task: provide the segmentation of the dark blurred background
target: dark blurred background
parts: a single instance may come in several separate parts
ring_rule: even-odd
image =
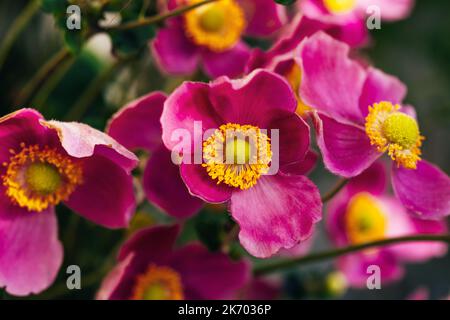
[[[116,110],[137,96],[158,89],[171,92],[184,78],[163,78],[154,66],[146,49],[142,50],[131,59],[116,61],[110,56],[108,39],[100,37],[88,45],[76,59],[67,59],[61,71],[53,76],[39,92],[22,105],[21,96],[38,70],[62,47],[62,38],[51,15],[38,13],[17,40],[0,71],[0,116],[22,107],[33,107],[41,111],[46,118],[81,120],[103,131],[107,120]],[[372,31],[373,42],[364,52],[375,65],[388,73],[398,76],[409,88],[407,102],[416,107],[422,133],[426,138],[423,149],[424,158],[437,164],[448,173],[450,168],[450,34],[450,0],[418,0],[412,15],[409,19],[394,23],[383,23],[381,30]],[[65,246],[65,260],[56,284],[49,291],[37,298],[92,298],[101,279],[103,263],[124,236],[125,231],[110,231],[95,226],[73,215],[64,208],[59,208],[60,236]],[[349,290],[343,297],[354,299],[403,299],[419,287],[429,288],[432,299],[438,299],[448,295],[450,290],[450,254],[445,257],[421,264],[409,265],[404,279],[381,290]],[[308,293],[306,282],[320,282],[332,269],[332,263],[327,262],[304,267],[287,273],[284,280],[286,298],[315,298]],[[0,41],[4,41],[7,29],[28,1],[24,0],[0,0]],[[65,266],[78,263],[90,278],[83,290],[69,293],[61,289],[65,282]],[[312,178],[324,193],[336,179],[319,167],[313,172]],[[140,209],[145,215],[145,220],[159,221],[167,219],[148,204]],[[329,246],[323,230],[319,230],[314,248],[323,249]],[[188,225],[185,238],[190,239],[200,230],[195,226],[202,216]]]

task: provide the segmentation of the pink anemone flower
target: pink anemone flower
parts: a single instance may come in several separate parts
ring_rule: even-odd
[[[378,18],[382,21],[395,21],[403,19],[409,16],[414,6],[414,0],[300,0],[299,7],[300,12],[310,18],[321,22],[329,26],[331,34],[342,41],[346,42],[352,47],[366,44],[369,39],[368,27],[366,21],[372,14],[374,18]]]
[[[187,244],[179,248],[174,247],[179,230],[178,226],[162,226],[147,228],[138,232],[124,244],[120,250],[118,258],[119,262],[104,280],[102,285],[97,295],[97,299],[104,300],[178,300],[229,299],[235,297],[239,291],[250,280],[250,271],[249,264],[244,261],[232,261],[226,254],[210,252],[200,244],[196,243]]]
[[[57,222],[54,207],[63,202],[71,209],[93,222],[109,228],[119,228],[126,227],[135,209],[135,201],[131,171],[137,164],[137,157],[110,137],[84,124],[47,121],[37,111],[30,109],[22,109],[0,119],[0,287],[5,287],[10,294],[21,296],[40,292],[48,287],[55,278],[63,259],[63,250],[58,238]]]
[[[300,95],[305,103],[318,112],[314,113],[317,143],[322,153],[324,164],[332,173],[349,178],[356,176],[366,169],[385,152],[393,159],[392,172],[392,183],[396,196],[407,209],[423,219],[438,219],[450,214],[450,178],[440,169],[421,158],[421,145],[424,138],[420,132],[413,107],[401,104],[406,94],[406,87],[398,79],[372,67],[365,68],[358,62],[349,58],[349,46],[330,37],[324,33],[319,32],[303,42],[299,53],[302,73],[302,79],[300,87]]]
[[[108,134],[130,150],[144,150],[150,153],[150,157],[145,167],[143,175],[143,186],[147,199],[158,207],[172,216],[179,218],[186,218],[196,213],[201,209],[203,202],[199,198],[191,196],[181,178],[178,166],[173,163],[171,159],[171,153],[164,145],[161,138],[162,132],[160,119],[166,97],[163,93],[155,92],[142,97],[128,104],[112,117],[109,123],[107,130]]]
[[[240,226],[239,240],[248,252],[257,257],[269,257],[282,248],[290,248],[311,237],[314,225],[321,219],[322,205],[317,187],[304,174],[315,164],[307,156],[310,144],[309,127],[295,112],[297,104],[295,97],[288,83],[278,75],[264,70],[257,70],[242,79],[234,80],[222,77],[211,83],[184,82],[166,101],[161,119],[164,143],[175,155],[182,154],[180,169],[182,178],[192,194],[210,203],[229,203],[230,213]]]
[[[396,237],[419,234],[444,234],[447,230],[445,221],[428,221],[412,217],[396,198],[385,194],[386,179],[386,172],[383,164],[376,162],[359,176],[351,179],[349,183],[336,198],[330,201],[326,224],[331,238],[335,245],[339,247],[365,243],[382,239]],[[404,273],[403,266],[404,262],[423,262],[435,257],[443,256],[447,251],[447,245],[442,243],[422,242],[410,242],[382,247],[372,248],[357,253],[353,253],[342,257],[337,260],[337,266],[345,275],[349,284],[355,287],[364,287],[371,273],[370,266],[379,267],[382,285],[400,279]]]
[[[200,64],[207,75],[213,78],[223,75],[234,77],[242,74],[250,53],[250,49],[241,39],[243,35],[252,36],[270,36],[282,26],[286,19],[285,10],[283,6],[277,4],[272,0],[218,0],[189,11],[182,16],[169,19],[164,28],[160,29],[151,44],[153,54],[161,70],[172,75],[189,75],[194,73]],[[170,11],[178,6],[200,2],[200,0],[170,0],[168,6]]]

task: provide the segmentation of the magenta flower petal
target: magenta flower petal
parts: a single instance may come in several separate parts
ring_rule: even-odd
[[[179,218],[186,218],[191,216],[199,211],[204,202],[190,194],[180,175],[180,171],[178,166],[172,163],[170,151],[161,144],[159,148],[153,153],[146,166],[143,177],[143,185],[147,198],[153,203],[162,209],[170,215]]]
[[[278,119],[272,122],[269,126],[269,128],[279,130],[279,157],[280,167],[282,171],[287,166],[294,163],[298,163],[301,164],[305,158],[310,146],[310,129],[306,122],[296,114],[292,114],[292,115],[282,119]]]
[[[22,141],[28,145],[41,144],[52,146],[57,144],[57,137],[53,130],[50,129],[41,125],[40,122],[43,118],[41,114],[32,109],[22,109],[0,118],[0,163],[8,162],[11,155],[9,151],[11,149],[18,150]]]
[[[226,255],[222,253],[212,253],[202,246],[198,244],[190,244],[174,252],[168,263],[174,269],[180,272],[184,291],[185,299],[225,299],[233,298],[236,291],[240,289],[249,281],[250,275],[250,269],[248,264],[244,261],[234,262]]]
[[[349,58],[349,46],[334,39],[322,32],[318,32],[310,38],[304,41],[303,47],[301,51],[301,55],[303,70],[300,94],[306,104],[325,114],[339,122],[363,124],[364,120],[359,108],[359,98],[366,76],[365,70],[356,62]]]
[[[128,267],[134,256],[132,253],[128,257],[118,263],[108,274],[104,279],[96,295],[96,300],[108,300],[116,288],[120,283],[126,272]]]
[[[310,180],[303,176],[296,176],[279,174],[275,176],[263,176],[254,187],[244,191],[234,192],[231,201],[231,212],[233,217],[238,223],[241,229],[239,236],[240,242],[249,253],[257,257],[264,258],[272,255],[282,248],[291,248],[300,242],[305,240],[311,236],[314,224],[321,219],[322,205],[318,189]]]
[[[364,254],[365,253],[352,254],[339,258],[337,263],[339,269],[343,272],[351,286],[359,288],[366,288],[368,277],[371,275],[367,273],[369,267],[374,266],[378,266],[380,269],[380,273],[382,284],[387,284],[399,279],[403,276],[404,270],[402,266],[394,255],[388,252],[382,251],[371,254],[370,253]]]
[[[289,174],[300,175],[308,175],[315,167],[317,163],[319,156],[315,151],[309,150],[306,154],[305,159],[299,163],[294,163],[287,165],[286,165],[282,168],[283,173]]]
[[[191,194],[198,197],[203,200],[207,202],[214,203],[221,203],[225,202],[230,199],[234,188],[228,186],[224,184],[219,184],[210,177],[207,172],[205,168],[200,165],[194,164],[180,164],[180,172],[183,179],[185,183]]]
[[[214,78],[225,75],[233,78],[241,75],[244,71],[248,60],[250,56],[250,50],[246,44],[242,42],[240,42],[229,50],[221,52],[215,52],[208,50],[202,53],[204,68],[206,74],[212,78]]]
[[[181,130],[187,130],[191,137],[191,141],[186,141],[190,146],[194,145],[194,141],[200,141],[200,147],[201,145],[204,131],[213,128],[217,128],[224,122],[214,110],[209,99],[209,88],[208,84],[202,83],[185,82],[172,93],[168,98],[165,103],[164,109],[161,118],[161,122],[163,129],[162,139],[168,149],[172,150],[182,139],[175,134]],[[201,121],[203,131],[195,134],[194,129],[194,121]]]
[[[153,151],[161,145],[161,136],[162,132],[160,118],[166,97],[164,93],[156,92],[142,97],[128,104],[112,117],[109,123],[107,131],[109,135],[121,143],[122,145],[131,150],[138,149],[144,149],[149,151]]]
[[[152,227],[143,229],[137,232],[129,239],[123,245],[120,250],[118,257],[119,261],[125,260],[129,254],[145,255],[148,260],[146,262],[153,260],[157,261],[162,259],[170,253],[174,245],[180,229],[179,225],[165,226],[160,226]]]
[[[185,35],[181,21],[171,21],[172,23],[168,26],[160,29],[155,38],[151,43],[151,47],[153,55],[160,69],[165,72],[171,74],[181,74],[179,75],[191,74],[196,71],[199,61],[199,48],[190,41]]]
[[[316,132],[318,144],[323,156],[324,163],[328,170],[338,175],[346,177],[353,177],[358,175],[372,164],[382,154],[375,149],[370,143],[370,141],[365,132],[362,128],[352,125],[343,124],[336,121],[323,115],[315,117]]]
[[[261,129],[269,129],[272,122],[285,117],[294,113],[297,106],[297,101],[291,88],[287,82],[280,76],[274,73],[259,69],[253,72],[244,78],[236,80],[231,80],[225,77],[216,80],[211,86],[211,90],[210,99],[216,111],[224,121],[222,124],[227,122],[243,124],[248,124],[257,126]]]
[[[358,0],[358,6],[360,10],[365,14],[367,7],[374,5],[380,8],[381,17],[383,20],[390,21],[400,20],[405,18],[409,16],[414,6],[415,0]]]
[[[109,228],[117,228],[126,227],[134,212],[136,204],[133,189],[132,177],[125,171],[109,159],[99,154],[93,156],[83,161],[83,182],[72,194],[66,203],[66,205],[84,217],[94,222]]]
[[[370,68],[368,71],[368,75],[359,101],[360,109],[363,116],[366,117],[368,113],[369,106],[382,101],[388,101],[394,104],[398,104],[402,102],[405,97],[407,92],[407,88],[401,81],[394,77],[374,68]]]
[[[93,156],[95,154],[101,155],[109,159],[117,165],[129,172],[137,166],[138,158],[131,152],[121,145],[115,140],[109,136],[85,124],[72,122],[62,122],[51,120],[53,121],[40,121],[43,125],[55,130],[58,134],[62,146],[69,155],[75,158],[87,158]]]
[[[283,26],[287,20],[286,11],[284,7],[275,3],[273,0],[238,0],[239,3],[244,10],[246,16],[247,24],[246,34],[250,36],[267,36],[272,34]]]
[[[394,164],[393,167],[392,182],[395,193],[404,206],[413,212],[418,218],[425,219],[440,219],[450,214],[450,179],[442,170],[426,161],[418,161],[416,170],[409,170],[402,167],[397,168]]]
[[[353,195],[360,192],[368,192],[374,195],[382,195],[386,191],[387,183],[387,174],[385,166],[383,162],[377,161],[359,175],[355,177],[350,180],[345,188],[350,195]]]
[[[446,221],[430,221],[413,218],[408,213],[406,208],[402,206],[400,202],[395,198],[389,198],[385,197],[380,199],[382,205],[386,208],[385,211],[388,217],[388,224],[387,237],[394,237],[419,234],[443,234],[447,232]],[[435,257],[443,256],[447,251],[447,246],[445,243],[433,242],[410,242],[393,245],[385,248],[394,254],[400,259],[404,261],[415,262],[423,262]]]
[[[136,277],[146,271],[150,264],[154,263],[159,265],[167,263],[167,259],[171,256],[176,239],[179,232],[179,225],[171,226],[159,226],[146,228],[139,231],[124,243],[119,251],[118,260],[123,263],[122,270],[115,270],[112,272],[119,272],[120,279],[116,276],[112,275],[106,284],[108,290],[110,294],[107,298],[115,300],[120,299],[129,299],[131,296]],[[106,291],[102,294],[106,300]],[[111,284],[115,284],[113,289]]]
[[[347,44],[352,48],[359,47],[366,45],[370,40],[369,32],[366,26],[364,19],[360,19],[356,17],[352,17],[344,22],[346,23],[335,23],[329,22],[330,26],[325,30],[327,34],[331,35],[334,38]]]
[[[0,287],[6,287],[6,291],[12,295],[21,296],[39,293],[49,287],[55,279],[63,259],[63,249],[58,237],[58,227],[55,213],[52,207],[42,212],[29,212],[11,204],[2,197],[0,200]]]

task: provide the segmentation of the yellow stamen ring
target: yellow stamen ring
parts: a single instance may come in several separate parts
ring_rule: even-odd
[[[151,264],[145,273],[137,277],[132,298],[134,300],[183,300],[184,296],[180,274],[171,268],[158,266]]]
[[[258,128],[254,126],[234,124],[229,123],[219,127],[203,144],[203,155],[204,163],[201,165],[206,168],[208,174],[212,179],[217,180],[217,184],[224,183],[230,186],[239,188],[243,190],[248,189],[255,185],[261,176],[269,171],[269,165],[271,161],[272,155],[269,137]]]
[[[49,206],[54,206],[69,198],[78,185],[82,184],[82,168],[80,163],[75,163],[67,156],[63,155],[54,148],[45,147],[41,149],[39,145],[26,146],[24,143],[20,143],[21,151],[17,153],[15,150],[10,150],[11,156],[9,162],[2,163],[6,170],[5,174],[1,177],[3,184],[6,188],[6,195],[16,204],[31,211],[35,211],[40,212],[46,210]]]
[[[369,107],[369,113],[366,119],[365,130],[370,140],[371,144],[376,146],[379,152],[387,152],[390,157],[400,165],[408,169],[416,169],[417,163],[420,159],[422,142],[425,138],[421,136],[418,125],[415,119],[410,116],[398,111],[400,107],[399,105],[393,105],[391,102],[383,102],[373,104],[375,105]]]
[[[200,7],[190,11],[185,14],[185,26],[187,35],[198,45],[205,46],[211,50],[217,52],[221,52],[232,48],[239,40],[245,28],[246,22],[244,12],[235,0],[219,0],[217,1]],[[202,1],[200,0],[190,0],[191,5]]]

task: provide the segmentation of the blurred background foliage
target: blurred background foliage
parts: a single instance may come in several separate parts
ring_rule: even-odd
[[[0,116],[22,107],[33,107],[42,112],[46,118],[55,118],[60,120],[83,121],[103,131],[110,116],[129,101],[152,90],[161,90],[169,93],[186,78],[180,77],[166,77],[157,70],[146,47],[155,30],[153,26],[127,31],[117,31],[110,33],[115,55],[111,55],[111,42],[106,35],[98,35],[82,47],[84,32],[63,32],[57,27],[65,24],[66,1],[45,0],[47,13],[39,11],[14,43],[0,70]],[[450,0],[417,0],[416,8],[409,19],[392,24],[382,23],[382,29],[373,31],[373,43],[362,52],[372,63],[387,72],[398,76],[409,88],[407,102],[416,107],[423,135],[427,138],[423,149],[425,158],[437,164],[449,173],[450,151],[447,140],[450,136],[450,21]],[[60,238],[65,247],[65,258],[58,278],[49,290],[32,298],[92,299],[102,279],[113,264],[118,245],[134,230],[142,226],[172,220],[144,201],[129,230],[114,231],[101,228],[73,214],[65,207],[58,208]],[[364,299],[402,299],[419,287],[429,288],[432,298],[441,298],[449,294],[450,286],[450,255],[424,264],[409,265],[404,280],[379,290],[349,290],[342,296],[335,283],[332,262],[310,265],[286,272],[282,276],[283,298],[329,298],[338,297]],[[234,224],[224,212],[225,207],[207,206],[198,216],[186,222],[180,242],[198,239],[206,244],[210,250],[220,250],[225,242],[233,258],[245,254],[241,247],[226,237]],[[95,33],[99,26],[90,22],[99,20],[95,6],[108,6],[109,11],[122,11],[122,22],[131,21],[143,16],[150,16],[156,13],[155,1],[92,0],[78,2],[91,7],[88,19],[82,21]],[[4,42],[10,26],[30,0],[0,0],[0,41]],[[44,83],[27,96],[36,73],[44,67],[51,57],[62,60],[57,71],[46,77]],[[65,286],[67,276],[66,267],[73,263],[82,268],[82,290],[68,291]],[[336,179],[319,166],[312,174],[312,178],[319,186],[323,193],[331,187]],[[314,251],[329,247],[324,231],[320,227],[315,236]],[[266,47],[268,43],[251,41],[252,45]],[[192,79],[206,81],[205,76],[199,73]],[[107,22],[115,22],[116,16],[106,17]],[[76,55],[61,50],[64,46]],[[14,299],[3,292],[3,298]],[[64,3],[62,9],[54,6],[59,4]]]

